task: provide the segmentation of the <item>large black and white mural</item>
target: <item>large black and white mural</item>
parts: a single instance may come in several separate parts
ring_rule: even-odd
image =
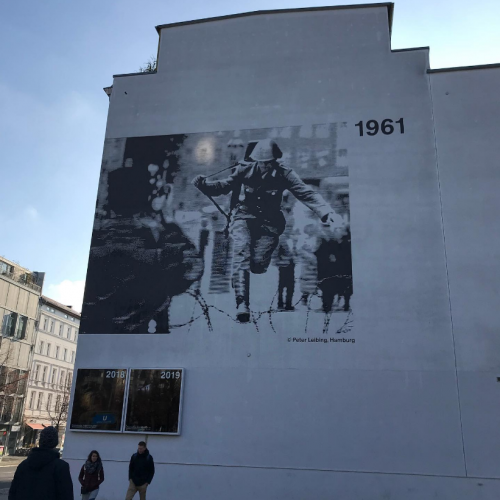
[[[335,331],[344,333],[352,327],[352,299],[353,295],[348,167],[346,163],[347,151],[337,147],[338,130],[343,124],[331,123],[267,129],[243,130],[116,139],[107,139],[105,146],[91,247],[81,327],[81,333],[119,333],[164,334],[195,329],[250,329],[254,331],[323,333]]]

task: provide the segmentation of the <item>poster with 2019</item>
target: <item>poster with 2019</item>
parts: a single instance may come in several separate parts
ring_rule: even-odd
[[[264,334],[325,334],[350,332],[353,321],[351,235],[347,150],[338,147],[338,136],[343,124],[331,123],[289,127],[112,139],[106,141],[99,187],[82,318],[81,333],[169,334],[197,330],[209,332],[242,331]]]

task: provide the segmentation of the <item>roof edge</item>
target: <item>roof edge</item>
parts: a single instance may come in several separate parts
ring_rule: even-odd
[[[397,52],[405,52],[412,51],[425,50],[430,51],[430,47],[428,46],[421,46],[423,47],[419,47],[400,49],[391,49],[391,51],[392,53]]]
[[[427,72],[428,74],[436,73],[451,72],[464,71],[482,69],[487,69],[500,68],[500,63],[494,63],[492,64],[478,65],[458,67],[443,68],[435,69],[428,69]]]
[[[75,318],[80,320],[81,316],[81,313],[51,298],[44,295],[43,294],[40,298],[42,302],[48,305],[50,304],[51,305],[67,313]]]
[[[386,2],[382,3],[362,4],[332,6],[312,7],[281,9],[265,10],[253,11],[247,12],[194,20],[159,25],[155,27],[158,33],[163,29],[210,22],[261,15],[290,13],[303,12],[309,12],[333,10],[342,10],[366,8],[386,7],[388,10],[389,31],[392,32],[392,26],[394,3],[392,2]]]
[[[158,73],[155,71],[153,72],[137,72],[125,74],[117,74],[113,75],[113,78],[122,77],[133,76],[146,75],[150,75]]]

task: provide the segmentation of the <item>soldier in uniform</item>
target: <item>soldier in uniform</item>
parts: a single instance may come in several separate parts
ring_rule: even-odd
[[[232,282],[236,297],[237,321],[244,323],[250,321],[249,297],[250,273],[261,274],[267,271],[273,253],[278,245],[280,236],[284,231],[286,223],[281,208],[283,191],[287,190],[317,215],[324,224],[336,225],[334,211],[317,192],[303,182],[295,172],[277,161],[282,157],[282,152],[274,140],[260,140],[255,143],[247,161],[238,163],[230,175],[225,179],[216,181],[207,181],[205,177],[200,175],[193,180],[193,184],[205,194],[211,196],[227,195],[242,192],[231,211],[230,233],[233,240],[233,261]]]

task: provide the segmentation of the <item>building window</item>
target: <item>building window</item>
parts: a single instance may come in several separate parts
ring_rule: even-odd
[[[42,378],[42,382],[45,382],[46,380],[47,371],[48,367],[46,366],[43,367]]]
[[[71,327],[68,327],[67,334],[67,338],[70,339],[71,337]]]
[[[63,360],[66,361],[67,357],[67,350],[65,347],[63,354]]]
[[[72,380],[72,372],[68,372],[67,377],[67,385],[70,386],[71,386]]]
[[[59,327],[59,336],[62,336],[63,335],[63,331],[64,325],[61,323]]]
[[[25,394],[27,381],[28,376],[27,372],[22,371],[18,371],[18,385],[17,394],[21,395]]]
[[[65,381],[65,372],[63,371],[61,371],[60,380],[59,385],[63,385]]]
[[[68,319],[68,315],[66,314],[64,314],[64,318]]]
[[[74,338],[75,342],[77,342],[78,330],[75,330]]]
[[[57,359],[59,359],[59,353],[60,347],[58,346],[56,346],[55,357]]]
[[[49,312],[50,311],[50,307],[46,306],[46,308]]]
[[[14,336],[16,324],[17,317],[17,313],[12,312],[4,315],[2,325],[2,334],[6,336],[10,337]]]
[[[15,337],[19,339],[23,339],[25,338],[27,325],[28,318],[25,316],[20,315],[18,320],[17,325],[15,336]]]
[[[76,318],[71,317],[71,319],[70,317],[71,321],[73,321],[74,323],[75,319]]]
[[[2,261],[0,261],[0,274],[2,275],[6,275],[14,273],[14,266],[8,264]]]
[[[55,384],[56,377],[57,371],[57,369],[55,368],[53,368],[51,379],[51,384]]]
[[[48,320],[45,316],[43,320],[43,330],[47,331],[48,325]]]
[[[41,410],[43,401],[43,392],[39,392],[38,396],[37,405],[37,410]]]
[[[17,398],[15,403],[14,410],[12,417],[12,420],[15,422],[19,422],[21,419],[22,403],[22,399],[18,398]]]
[[[52,320],[51,319],[50,326],[50,332],[53,333],[54,333],[55,322]]]
[[[47,411],[50,411],[51,409],[52,403],[52,399],[53,395],[51,392],[49,395],[48,393],[47,403],[46,407]]]
[[[38,381],[39,376],[40,366],[38,363],[35,368],[35,372],[34,379],[36,381]]]
[[[44,342],[45,341],[41,341],[40,343],[39,352],[41,354],[43,354]]]
[[[51,345],[49,342],[47,345],[46,355],[49,356],[50,356],[51,346]]]
[[[29,406],[29,409],[33,409],[34,408],[34,404],[36,393],[35,391],[32,391],[31,394]]]
[[[56,400],[55,409],[56,413],[60,411],[61,403],[61,395],[57,395]]]
[[[75,357],[75,353],[73,350],[71,353],[71,363],[74,363]]]

